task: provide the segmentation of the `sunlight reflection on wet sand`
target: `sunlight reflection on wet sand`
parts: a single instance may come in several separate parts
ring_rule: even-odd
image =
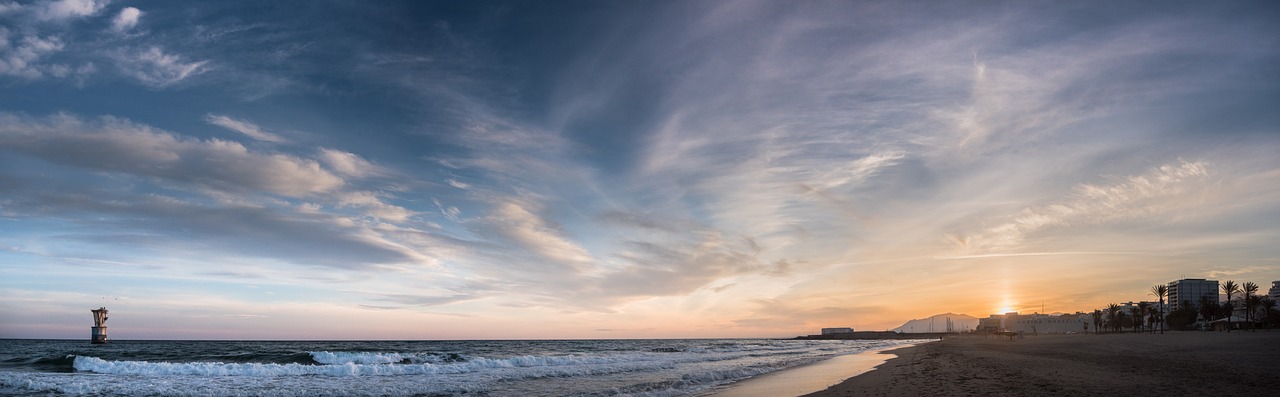
[[[882,351],[914,346],[914,343],[866,351],[859,353],[840,356],[805,366],[779,371],[733,384],[729,388],[714,394],[715,397],[775,397],[798,396],[826,389],[843,381],[871,370],[896,356]]]

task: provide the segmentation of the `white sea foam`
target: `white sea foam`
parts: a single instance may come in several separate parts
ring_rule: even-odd
[[[701,351],[673,352],[649,352],[588,355],[530,355],[501,358],[474,357],[461,362],[443,362],[438,356],[409,353],[339,352],[310,352],[313,359],[322,365],[299,364],[196,362],[185,363],[130,361],[111,361],[89,356],[75,356],[73,365],[76,370],[107,374],[132,375],[254,376],[376,376],[458,374],[517,368],[531,369],[523,374],[528,377],[567,376],[618,372],[650,368],[663,368],[682,363],[711,362],[752,358],[799,355],[826,349],[807,346],[786,346],[747,345],[743,346],[724,346]]]
[[[527,377],[568,376],[625,371],[647,368],[660,368],[669,366],[672,360],[661,360],[659,355],[648,354],[642,355],[592,356],[521,356],[502,359],[475,358],[464,362],[445,364],[357,364],[352,362],[318,365],[299,364],[195,362],[184,363],[130,361],[108,361],[96,357],[76,356],[73,365],[76,370],[106,374],[129,375],[253,376],[294,376],[307,375],[330,376],[384,376],[407,375],[459,374],[511,368],[528,368]]]
[[[41,395],[45,394],[111,396],[260,396],[264,397],[367,396],[463,395],[484,394],[490,390],[490,381],[483,379],[442,379],[429,382],[408,378],[394,382],[353,382],[348,378],[324,377],[190,377],[184,376],[148,377],[105,377],[58,373],[28,373],[0,372],[0,395]]]
[[[435,362],[440,360],[430,360],[430,356],[425,356],[414,354],[390,353],[360,352],[336,352],[320,351],[318,352],[309,352],[313,360],[321,364],[380,364]]]
[[[575,394],[659,397],[701,395],[735,381],[820,360],[835,355],[897,345],[908,341],[728,341],[700,344],[673,341],[672,348],[648,346],[615,350],[602,342],[603,349],[560,354],[475,357],[408,352],[339,352],[317,351],[309,353],[317,364],[285,363],[160,362],[113,360],[77,355],[71,365],[82,374],[0,372],[0,394],[135,395],[217,396],[228,395],[298,396],[325,395],[378,395],[383,396],[479,394],[497,397],[545,394],[552,390]],[[100,374],[87,377],[83,372]]]

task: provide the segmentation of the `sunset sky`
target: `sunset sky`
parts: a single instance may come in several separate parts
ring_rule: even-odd
[[[1149,287],[1183,277],[1252,281],[1266,288],[1280,277],[1280,8],[1276,2],[787,1],[385,2],[0,1],[0,338],[89,338],[90,309],[107,306],[113,339],[402,339],[770,337],[816,333],[819,327],[889,328],[945,311],[982,317],[1001,310],[1068,312],[1151,298]]]

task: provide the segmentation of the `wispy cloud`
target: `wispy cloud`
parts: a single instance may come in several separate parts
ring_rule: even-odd
[[[36,5],[35,15],[37,19],[47,21],[63,21],[74,18],[85,17],[94,15],[101,11],[109,2],[109,0],[51,0]]]
[[[565,236],[560,227],[535,213],[537,207],[528,202],[510,200],[496,204],[494,210],[485,220],[490,228],[489,232],[499,235],[515,243],[556,263],[576,269],[580,269],[590,264],[593,258],[589,252]]]
[[[286,140],[278,135],[264,131],[256,124],[243,120],[236,119],[223,115],[218,115],[210,114],[205,116],[205,121],[211,124],[217,125],[232,131],[238,132],[256,140],[268,142],[279,143],[286,142]]]
[[[166,87],[180,82],[188,78],[202,73],[208,70],[207,61],[185,61],[182,56],[168,53],[155,45],[144,50],[116,52],[113,56],[118,68],[122,73],[132,77],[145,84],[158,88]]]
[[[68,167],[57,171],[60,175],[97,174],[130,181],[128,188],[111,188],[90,183],[63,186],[58,194],[27,184],[7,195],[3,213],[14,216],[70,216],[69,220],[80,223],[75,214],[97,214],[84,222],[107,224],[116,234],[151,236],[131,243],[108,235],[75,237],[89,243],[137,244],[154,249],[164,246],[184,246],[184,238],[197,238],[202,246],[227,247],[227,256],[256,255],[347,269],[366,268],[371,264],[432,262],[429,255],[387,237],[398,231],[398,226],[372,224],[332,208],[359,208],[364,215],[380,222],[405,222],[417,212],[388,203],[389,194],[348,188],[346,180],[324,169],[318,161],[285,154],[255,151],[233,142],[194,139],[111,116],[89,121],[67,114],[38,117],[0,113],[0,151]],[[330,209],[314,204],[293,205],[286,200],[313,200],[330,205]],[[167,194],[151,193],[158,186]],[[147,243],[157,239],[164,244]]]
[[[1274,270],[1280,269],[1280,266],[1275,265],[1271,266],[1251,266],[1240,268],[1218,268],[1210,270],[1204,275],[1209,278],[1215,278],[1213,279],[1236,277],[1243,275],[1257,275],[1276,271]]]
[[[363,191],[341,193],[338,198],[340,205],[358,207],[366,209],[366,214],[372,217],[393,222],[404,222],[417,213],[402,207],[386,203],[380,195],[371,192]]]
[[[441,214],[451,221],[456,222],[461,222],[461,211],[458,207],[454,206],[449,206],[447,207],[441,203],[438,199],[433,199],[433,202],[439,210]]]
[[[92,21],[107,5],[108,1],[90,0],[59,0],[38,2],[30,4],[5,3],[0,9],[0,49],[0,76],[16,77],[32,81],[48,78],[61,79],[82,86],[99,71],[97,65],[102,63],[99,55],[116,51],[117,42],[101,37],[88,37],[80,33],[77,25],[70,22],[85,20]],[[137,21],[137,9],[131,7],[125,9],[116,19],[131,28]]]
[[[944,260],[986,259],[991,258],[1020,257],[1053,256],[1064,255],[1123,255],[1146,254],[1142,252],[1129,252],[1108,251],[1104,252],[1035,252],[1013,253],[998,253],[969,255],[935,256],[929,259]]]
[[[603,303],[626,302],[627,300],[653,296],[666,296],[687,294],[723,279],[739,275],[771,272],[785,266],[785,262],[767,264],[746,240],[726,240],[723,234],[713,231],[703,231],[683,234],[679,237],[659,242],[630,241],[615,255],[623,261],[624,265],[602,273],[584,292],[594,300]]]
[[[471,188],[471,185],[454,179],[447,179],[446,181],[449,185],[459,189],[466,190]]]
[[[481,297],[474,294],[458,294],[439,296],[419,295],[397,294],[377,294],[381,296],[380,300],[404,305],[417,306],[437,306],[477,299]]]
[[[53,66],[40,64],[42,58],[62,50],[65,44],[57,37],[41,37],[36,35],[22,34],[17,34],[4,27],[0,26],[0,74],[29,79],[38,79],[51,73]]]
[[[270,258],[307,265],[319,265],[342,269],[368,269],[375,264],[414,261],[416,254],[410,254],[376,236],[368,235],[363,227],[328,214],[306,214],[258,206],[222,206],[202,204],[172,197],[149,195],[123,195],[104,190],[89,188],[79,191],[64,191],[57,196],[42,191],[24,192],[24,196],[13,196],[7,207],[24,212],[24,216],[42,216],[56,218],[78,214],[95,214],[94,220],[77,220],[102,229],[104,234],[121,233],[157,234],[165,249],[188,248],[211,249],[226,257],[250,256]],[[159,248],[134,245],[140,252],[154,252]]]
[[[283,154],[255,153],[238,143],[218,140],[196,140],[121,119],[110,117],[87,121],[65,113],[41,119],[4,113],[0,118],[0,146],[41,158],[51,162],[78,166],[96,170],[123,172],[196,184],[220,190],[255,190],[296,197],[336,190],[345,181],[320,167],[318,162]]]
[[[385,175],[388,171],[382,167],[378,166],[359,156],[352,153],[327,148],[321,150],[319,157],[327,165],[336,172],[349,177],[361,178],[379,175]]]
[[[1160,215],[1181,208],[1198,205],[1190,196],[1205,188],[1203,184],[1209,175],[1209,165],[1204,162],[1182,162],[1163,165],[1145,174],[1120,178],[1117,182],[1107,185],[1081,184],[1076,187],[1068,200],[1042,206],[1024,209],[1010,217],[1010,221],[989,228],[981,233],[956,237],[956,242],[964,247],[980,251],[1006,249],[1018,247],[1028,235],[1044,228],[1055,227],[1070,227],[1073,223],[1100,224],[1129,219],[1142,219]]]

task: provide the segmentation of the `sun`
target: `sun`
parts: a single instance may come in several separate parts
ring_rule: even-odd
[[[1014,304],[1011,298],[1006,296],[1001,301],[996,313],[1001,314],[1013,312],[1015,311]]]

